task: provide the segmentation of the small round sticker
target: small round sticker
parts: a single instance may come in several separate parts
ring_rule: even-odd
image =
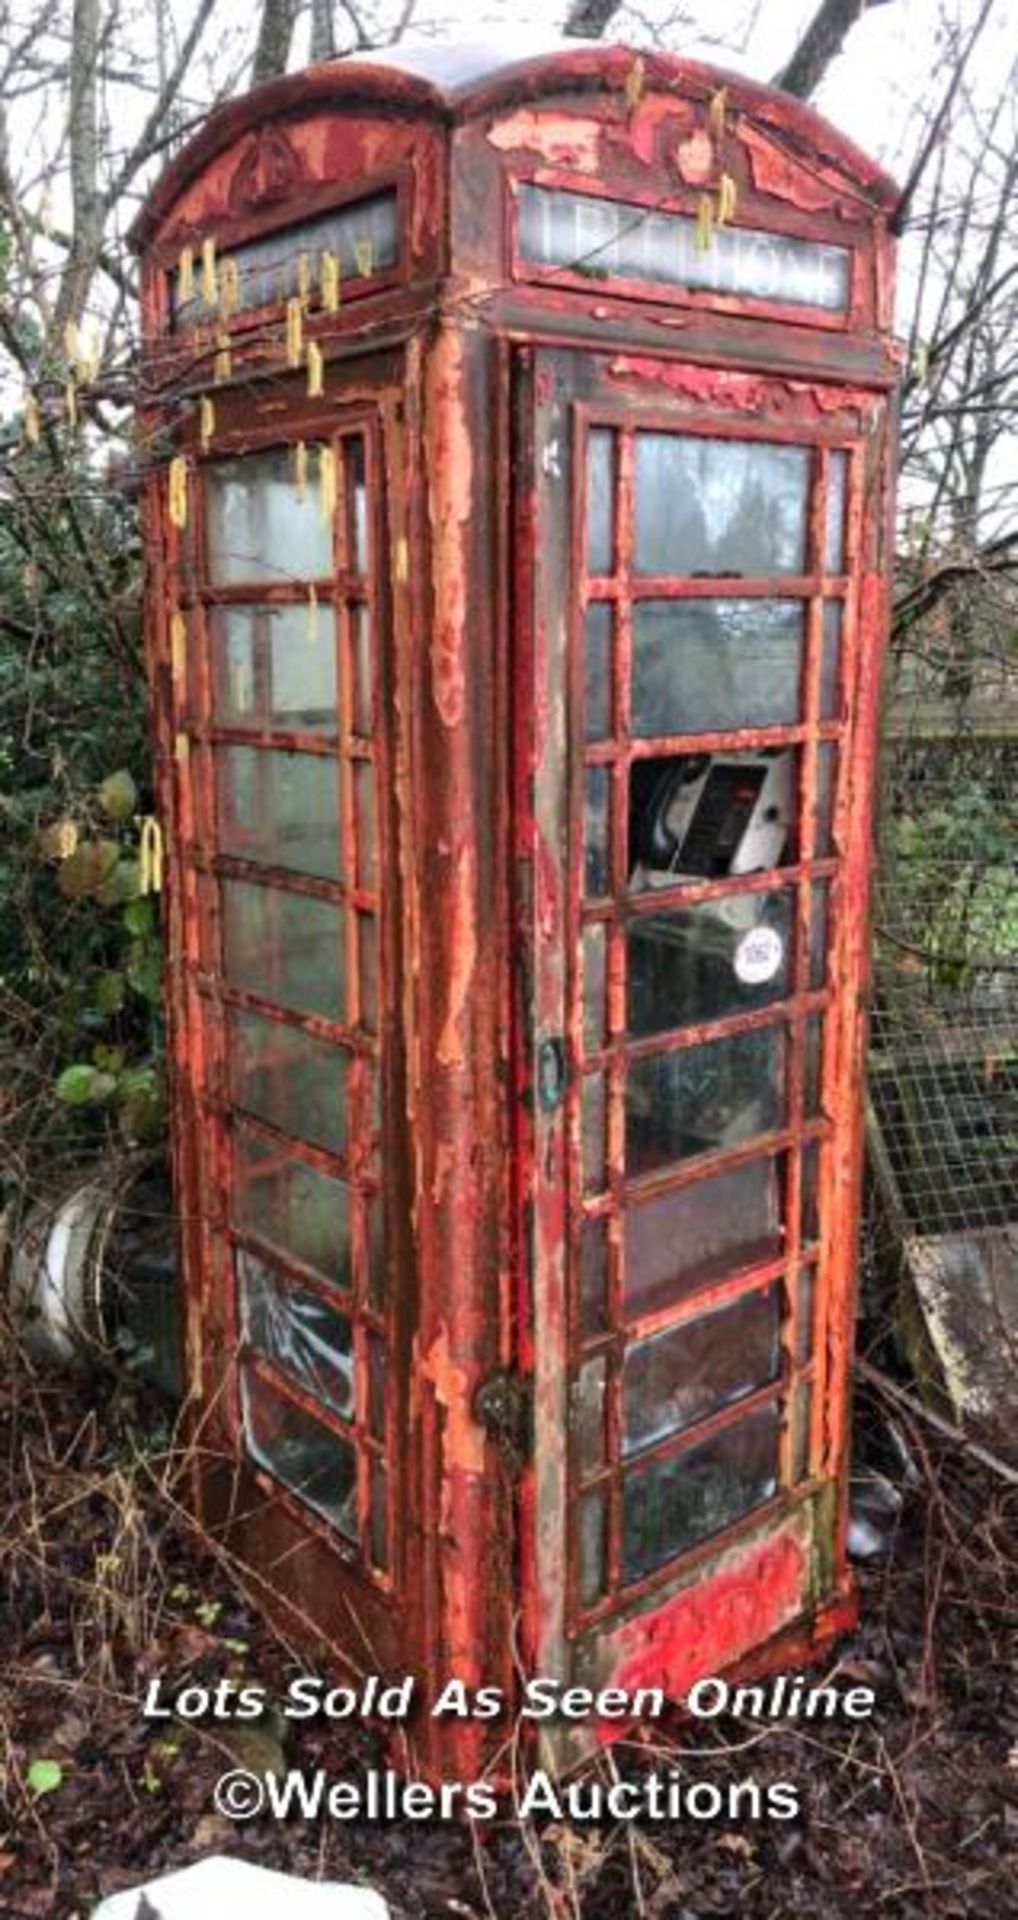
[[[784,955],[784,943],[778,932],[770,927],[758,927],[744,935],[735,949],[733,964],[735,974],[739,981],[748,985],[763,984],[773,979],[780,969]]]

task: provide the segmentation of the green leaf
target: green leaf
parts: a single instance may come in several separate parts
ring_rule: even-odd
[[[93,1084],[97,1076],[97,1069],[92,1064],[75,1064],[64,1069],[57,1079],[54,1090],[57,1098],[69,1105],[81,1105],[87,1103],[92,1097]]]
[[[124,1066],[124,1048],[110,1046],[100,1041],[93,1047],[92,1058],[94,1066],[105,1074],[120,1074]]]
[[[106,1015],[110,1015],[120,1011],[123,1007],[126,993],[126,984],[122,974],[114,972],[106,972],[99,976],[95,991],[95,1003],[98,1011]]]
[[[83,841],[68,858],[61,863],[57,876],[57,884],[60,891],[66,898],[79,899],[98,892],[117,864],[119,851],[114,842],[101,841]]]
[[[63,1769],[57,1761],[44,1758],[40,1758],[32,1761],[27,1771],[27,1782],[31,1790],[38,1796],[54,1791],[61,1785],[63,1778]]]
[[[135,900],[140,892],[141,877],[139,862],[132,860],[119,860],[105,877],[97,895],[101,904],[109,906],[118,905]]]
[[[151,898],[136,898],[126,907],[123,916],[124,927],[133,937],[141,939],[153,932],[155,923],[154,908]]]
[[[134,779],[126,769],[120,769],[107,777],[98,788],[98,803],[108,817],[116,821],[125,821],[133,815],[137,805],[137,789]]]

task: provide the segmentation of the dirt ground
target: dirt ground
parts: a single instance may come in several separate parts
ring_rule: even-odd
[[[399,1920],[583,1916],[583,1920],[697,1920],[733,1914],[780,1920],[931,1914],[1000,1920],[1018,1908],[1018,1491],[939,1443],[907,1416],[895,1416],[912,1462],[912,1485],[892,1529],[888,1553],[861,1569],[862,1629],[838,1650],[840,1678],[876,1688],[877,1714],[863,1725],[703,1723],[652,1764],[716,1782],[794,1780],[802,1793],[803,1813],[794,1823],[583,1825],[498,1818],[477,1842],[460,1826],[256,1820],[233,1828],[212,1810],[212,1784],[229,1765],[323,1767],[352,1778],[382,1758],[372,1733],[288,1723],[284,1760],[276,1726],[203,1728],[143,1720],[138,1703],[154,1673],[172,1687],[229,1673],[280,1693],[301,1662],[275,1639],[175,1505],[166,1475],[164,1435],[150,1395],[106,1385],[90,1394],[10,1365],[0,1413],[0,1451],[5,1467],[0,1533],[0,1754],[6,1811],[0,1815],[0,1918],[85,1920],[100,1896],[217,1850],[311,1877],[361,1881],[383,1892]],[[857,1419],[864,1446],[886,1436],[884,1409],[864,1396]],[[649,1763],[630,1750],[616,1757],[624,1775]]]

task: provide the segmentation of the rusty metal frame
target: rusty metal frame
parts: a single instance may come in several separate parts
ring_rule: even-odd
[[[197,397],[213,391],[216,328],[167,332],[167,268],[207,233],[223,248],[399,184],[398,267],[351,286],[338,314],[308,311],[304,336],[322,346],[327,395],[313,400],[284,358],[281,312],[250,309],[227,324],[233,371],[216,390],[212,456],[363,429],[385,506],[376,523],[380,694],[376,781],[386,897],[349,866],[352,806],[344,807],[348,888],[217,850],[212,758],[224,742],[333,758],[348,792],[362,745],[298,730],[213,725],[207,671],[199,489],[187,530],[169,521],[164,475],[147,480],[148,615],[161,808],[169,829],[168,972],[175,1170],[181,1205],[198,1510],[236,1542],[292,1630],[325,1636],[333,1658],[514,1689],[517,1658],[563,1678],[658,1674],[678,1685],[699,1636],[705,1667],[805,1658],[848,1617],[844,1487],[861,1137],[857,1093],[864,1037],[870,793],[886,593],[889,464],[885,398],[897,379],[890,338],[892,184],[802,106],[727,76],[722,156],[739,182],[735,225],[845,246],[853,254],[845,313],[646,282],[591,281],[518,260],[516,185],[525,180],[691,215],[699,192],[684,155],[717,122],[720,75],[667,57],[582,47],[477,79],[440,81],[370,63],[330,63],[224,107],[174,163],[142,218],[146,396],[142,429],[202,470]],[[239,1470],[231,1268],[235,1248],[280,1257],[229,1220],[227,1012],[247,1009],[348,1051],[362,1076],[385,1053],[381,1162],[363,1098],[349,1153],[302,1143],[306,1163],[352,1182],[358,1340],[389,1343],[388,1425],[383,1445],[360,1365],[355,1413],[362,1515],[369,1462],[388,1457],[389,1569],[372,1573],[362,1551],[261,1472]],[[621,1358],[627,1347],[771,1286],[784,1288],[782,1373],[753,1396],[631,1458],[672,1457],[763,1405],[783,1409],[777,1496],[636,1582],[619,1579]],[[809,545],[802,575],[723,583],[634,577],[629,554],[610,576],[584,577],[580,507],[590,426],[614,430],[624,469],[617,534],[628,541],[633,434],[658,429],[812,447]],[[577,740],[582,608],[591,597],[613,604],[618,709],[637,602],[724,594],[802,604],[806,709],[797,725],[595,743]],[[624,893],[626,769],[644,758],[772,746],[795,753],[799,845],[775,872]],[[792,983],[783,1002],[625,1041],[624,920],[774,888],[794,898]],[[222,981],[218,889],[230,877],[321,900],[380,917],[379,1033],[285,1008]],[[634,1178],[623,1165],[626,1063],[772,1029],[792,1064],[780,1129]],[[622,1302],[621,1209],[762,1158],[772,1161],[794,1226],[780,1257],[749,1262],[665,1308],[643,1311]],[[611,1366],[603,1482],[614,1489],[614,1579],[594,1604],[583,1604],[576,1583],[578,1488],[570,1434],[569,1383],[589,1357]],[[615,787],[613,893],[581,907],[576,893],[583,767],[605,767]],[[470,1778],[506,1730],[456,1722],[413,1730],[414,1763],[433,1776]],[[611,1085],[607,1145],[613,1183],[593,1199],[577,1190],[583,1068]],[[581,1321],[575,1277],[584,1217],[609,1234],[613,1315],[604,1331]],[[580,929],[600,922],[611,954],[604,1044],[582,1051]],[[843,572],[821,569],[826,474],[832,453],[851,455]],[[842,605],[840,711],[819,717],[823,605]],[[390,1242],[385,1304],[365,1298],[367,1215],[384,1200]],[[537,1451],[528,1456],[524,1423],[501,1433],[480,1412],[493,1381],[515,1407],[533,1389]],[[544,1042],[560,1038],[571,1073],[561,1108],[543,1106]],[[216,603],[300,605],[306,583],[217,591]],[[314,584],[341,637],[358,586],[343,572]],[[810,925],[820,887],[827,890],[829,968],[808,975]],[[539,459],[551,430],[565,446],[568,504]],[[819,844],[815,808],[822,749],[830,771],[831,833]],[[817,1031],[825,1103],[807,1106],[806,1041]],[[284,1270],[344,1310],[341,1296],[295,1258]],[[186,609],[192,648],[181,666],[170,617]],[[747,1587],[768,1597],[749,1627],[744,1619]],[[805,1218],[807,1159],[818,1214]],[[251,1137],[283,1140],[254,1116]],[[329,1423],[285,1381],[280,1391]],[[811,1300],[813,1350],[800,1321]]]
[[[781,324],[806,326],[837,335],[858,330],[870,321],[873,302],[867,296],[865,267],[866,241],[864,232],[848,233],[834,220],[811,222],[809,238],[838,248],[848,254],[848,298],[844,308],[837,310],[719,290],[686,288],[667,282],[613,274],[608,283],[595,282],[566,266],[530,261],[523,256],[520,244],[518,188],[530,185],[579,196],[642,206],[687,220],[695,228],[698,196],[688,190],[665,197],[649,193],[623,192],[617,183],[552,168],[514,173],[506,206],[507,256],[513,281],[524,285],[571,290],[590,296],[592,288],[624,301],[650,302],[753,317]],[[767,209],[765,226],[754,225],[741,207],[730,223],[731,230],[802,240],[802,225],[780,207]]]
[[[546,1568],[529,1621],[538,1662],[567,1638],[590,1631],[674,1584],[677,1568],[699,1562],[812,1498],[840,1459],[847,1436],[824,1432],[822,1421],[827,1368],[821,1317],[830,1241],[826,1179],[817,1242],[804,1233],[800,1155],[812,1147],[826,1155],[844,1134],[853,1095],[832,1079],[836,1037],[833,1010],[849,990],[830,958],[839,954],[847,771],[852,752],[851,699],[863,646],[852,596],[862,505],[862,451],[868,438],[870,402],[859,393],[855,432],[826,429],[819,409],[810,416],[806,389],[797,422],[746,421],[726,408],[662,409],[654,393],[629,376],[624,403],[607,404],[590,399],[592,357],[569,355],[575,373],[560,374],[568,359],[553,349],[543,379],[550,386],[554,366],[567,393],[552,428],[536,423],[527,442],[532,463],[552,436],[557,448],[567,412],[573,441],[559,511],[568,522],[569,796],[569,891],[538,914],[546,954],[560,938],[568,957],[564,1013],[569,1065],[564,1138],[533,1150],[529,1208],[537,1213],[545,1167],[567,1189],[570,1227],[562,1222],[573,1280],[540,1283],[534,1311],[546,1334],[560,1324],[569,1380],[590,1360],[610,1366],[600,1466],[577,1478],[573,1443],[557,1474],[558,1492],[534,1493],[536,1534],[569,1536],[559,1575],[568,1593],[565,1616],[549,1638],[545,1616],[555,1575]],[[641,430],[707,434],[722,440],[768,439],[809,447],[806,572],[763,580],[634,577],[631,546],[633,433]],[[630,611],[641,599],[727,596],[801,599],[804,610],[801,720],[796,725],[630,739],[625,691],[629,679]],[[798,846],[790,866],[736,880],[701,881],[629,895],[626,887],[628,767],[639,758],[766,746],[795,748]],[[796,897],[793,973],[788,992],[778,1005],[633,1040],[625,1033],[625,925],[675,905],[786,888]],[[786,1125],[781,1132],[701,1155],[635,1180],[624,1175],[623,1105],[625,1062],[769,1027],[783,1027],[789,1036]],[[780,1258],[737,1269],[649,1315],[627,1313],[621,1293],[619,1217],[629,1201],[674,1190],[726,1169],[777,1155],[787,1164],[782,1199],[788,1237]],[[782,1288],[782,1363],[778,1381],[624,1458],[621,1446],[622,1359],[629,1345],[777,1283]],[[620,1499],[625,1475],[681,1453],[772,1404],[781,1411],[779,1494],[726,1529],[636,1579],[622,1581],[620,1561]],[[590,575],[584,570],[586,438],[594,425],[615,433],[613,573]],[[592,743],[581,737],[585,607],[594,600],[613,606],[609,739]],[[581,900],[585,767],[608,767],[612,780],[609,898]],[[608,1225],[610,1323],[605,1331],[581,1332],[578,1279],[582,1224],[587,1219]],[[580,1100],[583,1070],[594,1068],[608,1081],[607,1193],[584,1197]],[[600,922],[608,932],[606,1040],[590,1052],[583,1036],[581,929]],[[581,1499],[606,1494],[609,1564],[601,1599],[583,1602],[578,1577]],[[838,573],[826,569],[828,454],[847,454],[844,558]],[[828,722],[819,718],[825,601],[840,604],[840,713]],[[832,853],[816,856],[818,752],[825,743],[837,756],[830,796]],[[809,1019],[821,1018],[823,1109],[814,1120],[805,1109],[805,1039]],[[545,637],[558,618],[535,585],[535,658],[527,663],[537,707],[551,699],[540,658]],[[532,836],[532,860],[541,865],[541,846],[559,830],[538,787],[520,810]],[[827,961],[820,983],[810,981],[812,895],[824,886]],[[541,373],[521,375],[521,408],[540,411]],[[809,1342],[798,1323],[805,1275],[811,1280],[814,1325]],[[535,519],[532,509],[518,529],[525,539]],[[698,385],[708,395],[711,375],[700,370]]]

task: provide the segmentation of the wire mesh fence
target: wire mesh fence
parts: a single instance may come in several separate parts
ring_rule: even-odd
[[[973,1234],[1018,1223],[1018,657],[995,645],[962,661],[939,646],[937,634],[894,654],[882,760],[875,914],[874,984],[869,1072],[871,1168],[879,1202],[871,1211],[883,1235]]]

